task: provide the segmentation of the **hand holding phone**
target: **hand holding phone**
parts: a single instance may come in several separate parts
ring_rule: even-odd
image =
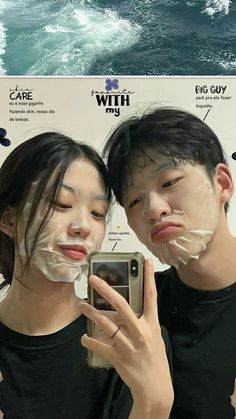
[[[103,253],[93,252],[88,256],[89,266],[89,275],[95,275],[102,279],[125,299],[133,310],[137,317],[141,317],[143,304],[143,273],[144,257],[139,253]],[[111,338],[113,338],[121,325],[121,320],[115,310],[109,302],[92,287],[91,287],[88,281],[88,303],[104,314],[108,319],[112,320],[117,327],[116,331],[110,336],[106,335],[102,329],[92,320],[88,319],[88,336],[92,337],[105,343],[110,343]],[[112,366],[107,360],[93,352],[88,351],[88,362],[90,366],[95,368],[108,367]]]
[[[103,280],[95,276],[91,276],[89,280],[91,285],[116,311],[120,326],[118,332],[116,323],[103,314],[106,311],[99,310],[85,302],[80,302],[80,311],[102,330],[108,341],[106,343],[101,340],[91,337],[85,334],[81,340],[81,344],[90,352],[98,355],[104,359],[107,359],[130,389],[131,390],[134,401],[130,417],[140,419],[146,416],[146,407],[154,409],[151,417],[160,418],[169,417],[174,395],[166,352],[165,343],[164,343],[158,318],[157,299],[157,295],[155,283],[153,266],[151,261],[147,260],[144,265],[143,302],[143,314],[138,318],[126,300],[109,285]]]

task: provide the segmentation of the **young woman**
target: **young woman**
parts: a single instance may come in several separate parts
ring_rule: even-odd
[[[78,143],[61,134],[48,132],[39,135],[21,144],[7,157],[0,170],[0,270],[10,287],[5,297],[0,303],[0,416],[5,419],[126,419],[161,419],[168,418],[173,396],[165,347],[158,322],[153,270],[149,260],[145,267],[144,315],[138,320],[125,300],[102,280],[95,276],[90,278],[91,285],[117,310],[122,326],[118,327],[95,309],[76,296],[73,284],[87,268],[86,257],[92,250],[99,250],[105,233],[106,219],[110,198],[107,173],[103,162],[94,150],[87,145]],[[114,369],[90,369],[86,363],[87,349],[92,350],[105,357],[114,365]],[[110,338],[109,345],[86,336],[86,316],[94,320]]]

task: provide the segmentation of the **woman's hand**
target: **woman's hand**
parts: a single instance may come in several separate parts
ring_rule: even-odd
[[[131,413],[130,418],[137,419],[139,418],[168,419],[173,401],[173,391],[164,342],[162,338],[157,309],[157,295],[152,262],[148,259],[145,263],[144,296],[143,315],[138,319],[125,299],[113,289],[103,280],[95,276],[90,277],[90,283],[112,306],[117,311],[121,326],[117,332],[117,325],[98,310],[84,302],[79,303],[81,312],[97,324],[110,338],[109,343],[105,343],[84,335],[81,341],[82,345],[88,349],[107,359],[114,367],[122,379],[130,388],[134,401],[133,407]]]

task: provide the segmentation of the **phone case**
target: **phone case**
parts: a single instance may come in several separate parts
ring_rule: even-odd
[[[97,252],[93,252],[88,256],[89,268],[88,276],[95,274],[103,279],[126,299],[132,309],[139,318],[141,316],[143,309],[143,282],[144,256],[138,252],[131,253]],[[99,310],[105,315],[116,323],[118,323],[118,315],[106,300],[101,296],[88,284],[88,302]],[[110,338],[93,322],[88,318],[88,336],[92,337],[106,343],[109,343]],[[104,367],[108,368],[112,366],[107,360],[92,352],[88,351],[88,363],[90,367],[96,368],[100,368]]]

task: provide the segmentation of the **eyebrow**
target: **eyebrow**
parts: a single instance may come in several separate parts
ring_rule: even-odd
[[[172,161],[169,160],[159,165],[157,164],[159,163],[157,163],[152,172],[153,173],[158,174],[163,171],[168,170],[170,168],[177,167],[176,163],[175,163]]]
[[[79,195],[79,191],[68,185],[64,184],[62,184],[61,187],[65,189],[69,192],[76,196],[77,197]],[[94,198],[98,200],[106,201],[107,203],[108,199],[107,196],[102,194],[97,194],[99,195],[94,194]]]
[[[155,166],[152,171],[152,174],[155,175],[155,176],[164,171],[172,168],[176,168],[178,165],[172,160],[167,160],[164,162],[159,164],[154,161],[152,162],[156,165]],[[125,194],[134,186],[133,181],[131,184],[127,185],[127,186],[124,192]]]

